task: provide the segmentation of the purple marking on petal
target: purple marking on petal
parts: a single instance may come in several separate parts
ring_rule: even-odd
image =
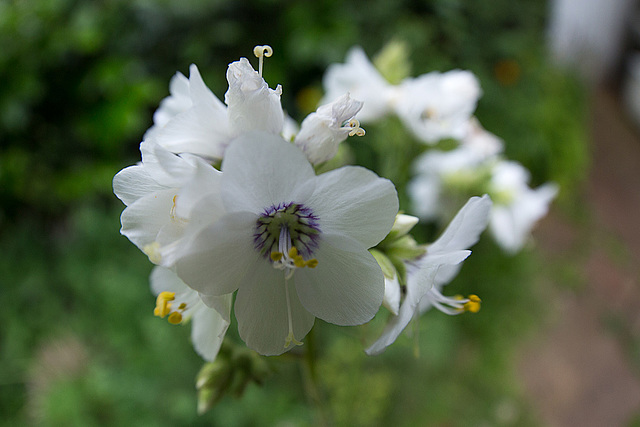
[[[265,258],[269,258],[271,252],[277,251],[280,237],[280,231],[282,227],[287,227],[292,240],[291,244],[297,248],[299,253],[305,258],[311,258],[314,250],[318,247],[321,232],[318,219],[310,208],[293,202],[287,202],[267,207],[256,221],[255,230],[253,235],[254,241],[254,248],[260,252]]]

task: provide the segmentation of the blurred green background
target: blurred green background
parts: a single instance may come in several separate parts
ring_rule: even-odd
[[[283,84],[283,107],[299,121],[315,106],[325,69],[331,62],[342,62],[349,47],[361,44],[371,58],[391,40],[407,42],[414,76],[433,70],[469,69],[479,77],[484,93],[476,112],[483,126],[506,141],[506,155],[531,169],[534,187],[550,179],[561,184],[560,204],[571,205],[588,165],[584,126],[585,94],[576,80],[552,67],[546,58],[544,38],[547,4],[538,0],[480,2],[473,0],[374,1],[306,1],[143,0],[131,1],[17,0],[0,2],[0,234],[0,298],[7,303],[0,312],[0,425],[208,425],[231,426],[268,425],[315,425],[324,421],[341,425],[536,425],[540,424],[513,373],[513,355],[518,345],[544,319],[543,275],[568,273],[542,267],[538,254],[529,249],[514,257],[505,256],[488,238],[482,240],[447,294],[476,292],[483,298],[482,312],[453,318],[434,311],[421,318],[417,340],[403,336],[382,357],[366,357],[361,339],[379,331],[384,318],[375,320],[368,330],[337,328],[317,320],[318,388],[322,410],[305,397],[304,371],[287,356],[268,360],[274,372],[261,387],[250,385],[241,400],[228,396],[204,416],[196,415],[195,377],[202,363],[189,344],[189,328],[173,327],[152,316],[154,300],[147,287],[151,263],[118,232],[122,205],[111,192],[113,174],[139,160],[138,144],[160,100],[168,94],[168,80],[178,70],[188,75],[189,64],[196,63],[208,85],[221,100],[226,90],[226,65],[242,56],[249,57],[255,44],[270,44],[276,53],[266,63],[264,76],[272,87]],[[402,189],[408,176],[404,164],[395,178]],[[381,125],[380,132],[393,132]]]

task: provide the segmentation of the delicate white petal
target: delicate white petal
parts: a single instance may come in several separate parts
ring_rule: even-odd
[[[316,112],[312,113],[306,117],[302,123],[300,131],[296,136],[294,143],[303,150],[311,163],[318,164],[329,160],[337,153],[339,143],[346,139],[352,130],[350,126],[343,126],[345,122],[351,120],[362,107],[362,102],[350,98],[349,94],[345,94],[331,103],[319,107]]]
[[[191,153],[210,158],[221,159],[231,138],[227,115],[223,110],[216,109],[207,104],[199,104],[178,115],[168,122],[166,126],[153,134],[154,139],[158,144],[175,153]]]
[[[255,131],[262,131],[277,135],[281,133],[284,123],[284,113],[281,106],[280,99],[282,89],[279,85],[275,90],[269,88],[267,84],[251,66],[246,57],[230,64],[227,73],[227,79],[230,87],[225,95],[225,102],[228,106],[229,122],[235,136],[242,132]]]
[[[235,291],[241,283],[246,274],[254,268],[254,264],[258,262],[266,262],[253,247],[253,230],[257,219],[255,215],[242,212],[234,212],[233,214],[225,216],[214,224],[204,229],[191,240],[189,245],[185,245],[175,264],[176,273],[190,287],[206,295],[223,295]]]
[[[284,272],[273,268],[270,263],[265,261],[254,265],[238,291],[234,309],[238,324],[239,335],[249,347],[263,355],[277,355],[283,353],[292,347],[293,343],[285,348],[285,343],[289,333],[289,320],[285,287]],[[294,337],[301,342],[314,324],[314,316],[307,312],[301,304],[296,293],[296,286],[289,282],[289,298],[291,313],[291,321]],[[290,281],[297,280],[294,276]]]
[[[398,316],[393,316],[387,325],[380,338],[365,350],[367,354],[372,355],[379,354],[388,346],[394,342],[400,334],[406,327],[417,312],[420,301],[425,294],[433,286],[434,280],[439,268],[444,265],[457,264],[463,261],[470,253],[470,251],[456,251],[443,254],[427,255],[420,260],[420,268],[414,275],[410,277],[407,286],[407,293],[405,299],[400,307]]]
[[[331,235],[323,234],[320,248],[313,255],[319,262],[315,269],[304,268],[296,271],[296,288],[303,306],[314,315],[328,322],[340,325],[355,325],[364,323],[370,320],[378,310],[382,302],[384,293],[384,277],[380,268],[374,257],[359,243],[343,235]]]
[[[191,218],[191,212],[196,204],[204,197],[211,194],[217,194],[219,198],[222,173],[210,165],[202,161],[196,162],[196,169],[192,179],[181,188],[176,199],[176,214],[182,218]]]
[[[192,104],[189,89],[189,80],[182,73],[178,72],[171,78],[169,86],[170,95],[161,101],[158,109],[154,113],[153,118],[154,126],[146,132],[150,134],[166,125],[166,123],[178,114],[190,108]]]
[[[531,230],[537,221],[546,215],[549,205],[557,193],[558,187],[554,184],[547,184],[533,190],[527,188],[521,191],[509,205],[503,206],[498,205],[494,207],[492,214],[490,227],[493,235],[496,241],[503,249],[512,254],[521,250],[530,234]]]
[[[366,248],[373,247],[383,239],[391,229],[398,211],[398,203],[397,194],[393,183],[364,168],[356,166],[347,166],[317,176],[315,191],[307,203],[313,209],[314,213],[320,220],[320,227],[323,233],[344,234],[361,242]]]
[[[230,322],[230,312],[233,300],[233,294],[229,293],[221,296],[216,296],[201,294],[199,294],[201,299],[205,305],[217,311],[222,317],[226,322]]]
[[[211,107],[215,111],[217,116],[222,116],[226,111],[226,107],[211,91],[205,84],[197,67],[195,64],[191,64],[190,68],[189,87],[189,92],[193,105],[206,105]]]
[[[140,198],[153,192],[165,189],[166,187],[159,184],[154,180],[150,176],[141,163],[124,169],[117,173],[113,180],[113,188],[116,195],[124,204],[128,206]]]
[[[483,232],[487,225],[492,204],[491,199],[486,195],[479,197],[472,197],[456,215],[444,232],[434,243],[428,246],[427,250],[429,254],[434,253],[441,253],[449,251],[469,248],[477,242],[481,233]]]
[[[369,60],[361,47],[354,47],[347,54],[344,64],[332,64],[327,70],[323,79],[323,84],[326,94],[323,103],[334,101],[344,94],[349,93],[364,104],[357,118],[364,123],[371,122],[379,119],[390,112],[395,92],[394,88],[384,79]]]
[[[315,175],[312,167],[298,148],[291,144],[284,141],[281,137],[262,132],[252,132],[238,137],[228,149],[222,164],[223,176],[222,180],[223,198],[226,207],[229,211],[240,210],[252,211],[259,214],[264,208],[288,202],[303,202],[313,190],[313,179]]]
[[[223,297],[226,301],[226,314],[220,314],[217,310],[204,306],[195,312],[192,318],[191,340],[197,353],[204,359],[210,362],[214,360],[218,353],[229,325],[229,314],[231,307],[231,295]]]
[[[389,279],[385,277],[385,291],[384,295],[383,304],[389,311],[395,315],[398,315],[401,297],[401,288],[396,275],[393,279]]]
[[[428,143],[434,143],[444,138],[464,138],[469,129],[468,124],[475,109],[477,101],[481,94],[480,86],[476,77],[469,71],[454,70],[444,73],[431,72],[413,79],[407,79],[401,84],[399,99],[396,105],[397,114],[409,129],[421,140]]]
[[[287,114],[285,114],[283,127],[281,135],[285,141],[293,141],[297,133],[299,132],[300,128],[297,122],[293,119]]]
[[[149,194],[139,199],[124,210],[121,216],[121,222],[122,224],[121,233],[142,250],[145,246],[154,242],[161,228],[168,224],[171,220],[170,212],[173,205],[173,198],[176,193],[174,189],[169,189]]]
[[[169,151],[152,140],[145,140],[140,145],[140,149],[142,156],[142,163],[145,167],[145,171],[157,182],[162,185],[168,187],[178,187],[187,181],[192,177],[196,170],[195,161],[191,158],[183,158]]]

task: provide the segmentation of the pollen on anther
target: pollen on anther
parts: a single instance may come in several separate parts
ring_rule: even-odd
[[[182,319],[182,314],[178,312],[173,312],[169,315],[168,320],[168,322],[175,325],[181,323]]]

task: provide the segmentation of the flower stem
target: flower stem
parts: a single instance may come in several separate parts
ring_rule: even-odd
[[[332,425],[326,403],[322,396],[318,382],[316,359],[316,342],[314,329],[311,330],[305,338],[305,349],[304,358],[302,362],[303,379],[306,395],[315,407],[317,411],[319,419],[319,425],[324,426],[328,426]]]

